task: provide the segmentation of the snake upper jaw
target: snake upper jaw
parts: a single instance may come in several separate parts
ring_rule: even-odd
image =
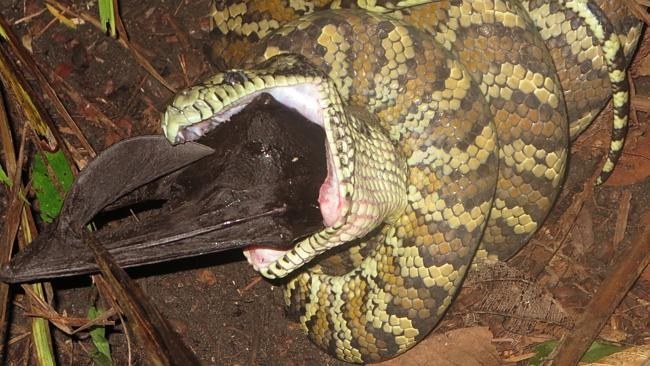
[[[207,86],[199,86],[190,88],[177,95],[173,102],[162,115],[161,124],[164,134],[170,142],[177,144],[196,140],[220,124],[229,120],[259,96],[263,94],[268,94],[282,104],[295,110],[311,122],[323,126],[322,110],[319,101],[317,86],[309,83],[303,83],[295,85],[262,88],[232,99],[226,107],[220,100],[217,106],[223,106],[218,112],[213,112],[213,106],[209,103],[217,103],[205,95],[201,99],[197,99],[197,95],[204,94]]]
[[[83,242],[81,231],[95,215],[118,198],[117,206],[155,199],[167,200],[161,209],[141,218],[138,223],[124,223],[116,228],[101,228],[94,235],[122,267],[130,267],[246,247],[252,244],[262,244],[268,248],[287,248],[293,241],[322,229],[322,219],[317,204],[318,190],[326,175],[323,130],[280,104],[256,105],[234,117],[233,123],[225,124],[201,141],[214,149],[194,143],[172,146],[162,137],[147,136],[124,141],[106,150],[84,170],[73,186],[58,220],[25,251],[16,256],[10,265],[0,269],[0,280],[13,283],[98,272],[92,254]]]

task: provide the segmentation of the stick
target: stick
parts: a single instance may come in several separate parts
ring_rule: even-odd
[[[576,365],[618,305],[630,289],[638,277],[648,265],[650,261],[650,210],[644,213],[641,219],[642,232],[635,237],[630,245],[622,251],[616,259],[610,272],[590,302],[586,307],[582,316],[578,321],[573,331],[564,336],[552,356],[551,365]]]

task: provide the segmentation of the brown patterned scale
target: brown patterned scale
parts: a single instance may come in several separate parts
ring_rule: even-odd
[[[328,179],[323,185],[332,198],[321,203],[327,228],[300,242],[265,266],[255,267],[270,279],[292,274],[286,288],[287,304],[315,343],[340,359],[352,362],[376,361],[400,354],[421,340],[438,322],[453,299],[473,259],[507,259],[523,245],[543,222],[557,195],[564,174],[570,139],[585,128],[613,93],[615,116],[612,147],[604,172],[606,178],[622,146],[627,119],[626,59],[633,51],[640,32],[640,23],[623,10],[621,1],[543,1],[455,0],[430,2],[400,1],[400,7],[382,1],[256,1],[216,3],[212,16],[221,35],[214,49],[225,64],[236,69],[238,78],[227,77],[232,71],[220,73],[180,93],[163,116],[163,127],[169,139],[181,142],[184,129],[199,122],[215,124],[226,118],[261,91],[269,92],[324,128],[328,137]],[[324,10],[334,6],[348,9]]]

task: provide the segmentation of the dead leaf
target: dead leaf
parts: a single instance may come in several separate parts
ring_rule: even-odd
[[[650,59],[646,57],[642,58],[639,58],[639,61],[635,70],[639,76],[646,76],[650,75]]]
[[[132,135],[132,129],[133,125],[131,120],[126,118],[120,118],[115,121],[115,125],[119,128],[119,132],[121,133],[123,137],[128,137]]]
[[[72,71],[72,65],[68,63],[60,63],[55,66],[54,71],[57,75],[63,79],[69,78],[68,77]]]
[[[635,146],[628,150],[624,150],[622,157],[618,162],[613,173],[604,185],[612,186],[629,185],[641,182],[650,177],[650,134],[645,134],[639,138]]]
[[[210,286],[214,285],[217,281],[217,279],[213,272],[208,269],[204,269],[198,272],[197,278],[198,282]]]
[[[25,48],[26,49],[28,50],[30,54],[33,54],[33,50],[32,45],[33,38],[30,34],[26,34],[21,37],[21,42]]]
[[[143,130],[155,134],[163,132],[160,128],[160,117],[161,113],[147,100],[147,105],[142,112],[141,116],[139,120],[141,122],[140,127],[141,125]]]
[[[572,327],[573,321],[559,303],[555,301],[549,292],[541,286],[534,282],[533,278],[504,262],[498,262],[491,264],[481,264],[470,270],[463,286],[461,297],[457,300],[463,304],[467,304],[467,310],[459,310],[467,313],[499,315],[506,319],[501,324],[509,331],[520,334],[529,332],[538,323],[550,324],[565,327]]]
[[[114,121],[115,129],[106,129],[104,133],[104,142],[105,146],[110,146],[132,135],[132,124],[130,120],[125,118],[121,118]]]
[[[499,365],[503,364],[496,349],[492,342],[493,336],[488,327],[472,327],[458,329],[440,334],[433,334],[427,337],[409,351],[391,360],[376,364],[382,366],[409,366],[414,365],[443,366],[460,365],[469,366],[478,365],[482,366]]]
[[[587,252],[590,252],[594,246],[593,223],[592,211],[588,205],[585,205],[578,215],[573,228],[570,234],[572,244],[577,255],[584,258]]]
[[[626,332],[622,330],[613,328],[609,325],[606,325],[599,334],[599,338],[609,342],[620,343],[624,342],[631,335]]]
[[[580,363],[580,365],[591,366],[605,366],[614,365],[637,366],[646,366],[650,360],[650,345],[642,345],[627,349],[623,351],[615,353],[611,355],[592,363]]]
[[[49,4],[45,4],[46,7],[49,12],[62,24],[72,29],[76,29],[76,24],[70,19],[57,9]]]

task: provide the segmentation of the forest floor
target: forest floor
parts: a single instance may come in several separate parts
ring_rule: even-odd
[[[563,336],[579,316],[611,269],[612,262],[649,221],[642,216],[650,205],[650,96],[650,61],[643,59],[650,50],[650,38],[646,36],[631,72],[636,89],[634,112],[624,154],[612,179],[606,185],[594,188],[589,181],[600,165],[610,139],[611,108],[606,109],[595,123],[573,144],[566,184],[550,217],[529,245],[510,262],[512,269],[501,269],[510,277],[505,286],[479,277],[469,281],[439,327],[427,340],[393,364],[495,364],[526,362],[534,352],[532,345]],[[6,19],[48,78],[95,151],[99,152],[115,142],[136,135],[160,133],[159,115],[174,94],[146,71],[133,53],[134,48],[150,62],[172,89],[181,90],[214,71],[207,52],[211,39],[209,12],[210,0],[180,1],[120,0],[122,19],[129,34],[132,50],[106,35],[86,21],[73,29],[57,21],[40,0],[0,0],[0,14]],[[343,365],[310,343],[298,326],[285,317],[281,284],[266,281],[248,265],[239,251],[128,270],[200,360],[207,365]],[[646,269],[615,311],[600,334],[601,339],[625,346],[650,345],[650,269]],[[34,364],[26,311],[26,295],[16,287],[10,316],[10,332],[1,351],[6,365]],[[97,303],[97,290],[88,277],[52,281],[55,309],[64,316],[85,318],[89,307]],[[92,365],[91,350],[94,346],[85,331],[71,337],[53,328],[54,347],[59,365]],[[125,328],[119,321],[107,330],[114,364],[142,363],[139,347],[126,339]],[[55,116],[55,121],[79,166],[84,166],[91,156],[68,127]],[[64,15],[70,19],[97,14],[95,1],[75,1],[65,6],[73,11]],[[0,190],[0,214],[7,205],[6,192]]]

